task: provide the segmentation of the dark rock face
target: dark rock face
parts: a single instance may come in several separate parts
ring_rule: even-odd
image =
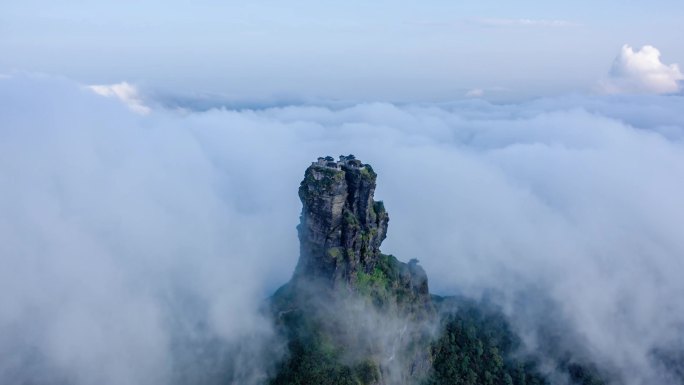
[[[287,336],[290,355],[282,364],[271,385],[314,384],[411,385],[420,383],[430,370],[432,361],[429,346],[436,313],[429,293],[427,276],[415,259],[405,264],[393,256],[381,254],[380,247],[387,234],[389,217],[382,202],[373,200],[377,176],[371,167],[349,155],[337,161],[330,157],[320,158],[309,166],[299,188],[299,195],[303,206],[298,229],[300,244],[300,257],[292,280],[277,291],[271,300],[273,313],[282,335]]]
[[[370,166],[350,157],[341,156],[339,162],[334,162],[321,158],[307,169],[299,190],[299,194],[303,207],[298,229],[300,242],[300,258],[294,277],[302,276],[328,279],[335,285],[352,282],[358,270],[371,271],[377,262],[380,252],[379,248],[386,236],[389,217],[382,202],[373,201],[377,175]]]

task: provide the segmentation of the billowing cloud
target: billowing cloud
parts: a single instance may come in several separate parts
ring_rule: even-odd
[[[0,262],[0,356],[13,357],[0,363],[0,378],[38,377],[39,372],[20,369],[38,367],[82,384],[167,383],[178,368],[178,351],[190,352],[199,324],[211,340],[232,341],[249,335],[268,340],[271,327],[257,312],[262,299],[289,277],[297,260],[298,185],[310,161],[323,154],[354,153],[379,173],[377,198],[384,200],[392,221],[384,250],[405,260],[418,257],[429,275],[433,291],[477,296],[492,290],[525,336],[542,322],[536,302],[551,303],[557,322],[547,323],[573,340],[591,359],[616,371],[622,384],[669,384],[664,371],[653,358],[654,348],[681,348],[684,322],[683,282],[684,174],[684,97],[677,96],[571,97],[497,106],[478,99],[439,105],[358,104],[346,107],[290,106],[253,111],[213,110],[180,114],[162,110],[142,117],[73,84],[45,79],[15,78],[0,82]],[[256,349],[241,362],[264,363]],[[244,365],[254,369],[248,377],[259,379],[265,369],[259,365]],[[532,350],[536,345],[533,336],[525,339]],[[185,364],[199,358],[188,352]]]
[[[626,94],[670,94],[679,92],[682,88],[682,82],[684,75],[677,64],[666,64],[661,61],[661,53],[657,48],[647,45],[636,51],[629,45],[624,45],[620,53],[614,62],[608,78],[602,81],[600,85],[602,91],[611,94],[621,93]]]
[[[145,105],[136,87],[126,82],[119,83],[108,85],[92,85],[87,87],[100,96],[113,97],[118,99],[129,107],[133,111],[142,114],[146,114],[150,112],[150,108]]]
[[[261,242],[257,227],[265,234],[272,228],[291,228],[298,212],[293,206],[284,221],[257,213],[278,212],[288,206],[256,207],[252,202],[261,198],[237,186],[255,186],[256,180],[237,163],[214,167],[212,158],[197,138],[180,119],[163,118],[155,120],[122,110],[116,101],[101,97],[63,80],[18,78],[3,81],[0,87],[0,179],[7,188],[0,191],[0,257],[3,288],[0,292],[0,356],[13,358],[0,362],[0,377],[6,383],[51,383],[55,383],[102,384],[166,384],[178,381],[176,368],[201,373],[224,371],[218,352],[212,357],[202,357],[199,342],[222,341],[229,344],[245,336],[252,336],[251,348],[258,350],[258,340],[271,338],[270,324],[257,312],[267,294],[269,275],[275,270],[288,268],[298,252],[287,231],[271,237],[272,245]],[[248,359],[239,370],[253,368]]]

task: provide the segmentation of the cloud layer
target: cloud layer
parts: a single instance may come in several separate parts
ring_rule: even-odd
[[[116,83],[118,84],[104,85],[92,85],[87,87],[100,96],[113,97],[118,99],[124,103],[133,111],[142,114],[146,114],[150,112],[150,108],[145,105],[136,87],[126,82]]]
[[[20,378],[31,364],[79,383],[165,383],[173,374],[177,341],[191,340],[198,324],[213,337],[227,342],[247,336],[270,337],[270,326],[258,313],[259,302],[289,277],[297,258],[298,185],[309,162],[322,154],[354,153],[379,173],[377,199],[384,199],[391,218],[385,250],[404,260],[417,257],[428,271],[432,288],[442,294],[463,293],[474,296],[493,290],[505,293],[500,300],[523,333],[537,327],[521,298],[533,291],[552,303],[567,334],[576,337],[591,358],[619,372],[627,384],[664,383],[650,355],[654,347],[682,346],[684,249],[684,147],[684,98],[651,96],[570,97],[499,106],[476,100],[437,105],[358,104],[349,107],[291,106],[254,111],[211,110],[199,113],[158,110],[144,117],[68,81],[19,77],[0,80],[0,183],[0,261],[4,267],[0,272],[0,355],[18,358],[0,363],[0,378]],[[252,378],[266,370],[255,367]]]
[[[657,48],[647,45],[636,51],[629,45],[624,45],[620,53],[614,62],[608,79],[604,80],[601,84],[602,90],[607,93],[648,94],[668,94],[677,93],[682,90],[682,82],[684,75],[677,64],[665,64],[660,60],[661,53]]]

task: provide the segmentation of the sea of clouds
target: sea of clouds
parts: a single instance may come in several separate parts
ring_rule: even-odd
[[[298,185],[308,164],[318,156],[353,153],[379,174],[376,199],[384,200],[391,219],[383,251],[404,260],[417,257],[428,273],[432,292],[478,297],[494,291],[532,351],[536,348],[533,330],[546,320],[524,304],[551,302],[558,325],[594,361],[617,372],[627,384],[667,383],[653,357],[654,349],[682,348],[684,340],[684,96],[578,95],[502,105],[475,100],[430,105],[352,104],[347,106],[289,105],[253,110],[214,109],[199,111],[144,105],[131,88],[119,89],[139,106],[132,111],[104,89],[92,89],[65,79],[34,75],[13,75],[0,79],[0,343],[0,377],[10,383],[54,381],[84,384],[165,384],[175,375],[179,341],[192,341],[200,328],[204,336],[231,343],[247,336],[270,338],[271,324],[258,313],[264,299],[289,278],[297,261]],[[248,378],[258,380],[265,366],[257,365]]]

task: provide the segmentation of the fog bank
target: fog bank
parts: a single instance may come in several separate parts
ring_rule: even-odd
[[[500,106],[477,100],[435,105],[358,104],[347,107],[287,106],[257,110],[213,110],[198,112],[153,108],[147,116],[138,115],[114,99],[102,97],[69,80],[30,76],[0,78],[0,263],[0,355],[14,358],[0,362],[0,378],[19,379],[41,375],[21,369],[33,366],[80,384],[165,383],[173,374],[177,342],[191,340],[197,329],[226,343],[250,336],[266,341],[272,334],[269,322],[257,313],[263,299],[288,279],[296,263],[298,248],[295,228],[300,208],[296,190],[307,165],[318,156],[354,153],[379,174],[376,198],[384,200],[391,219],[383,251],[404,260],[417,257],[428,273],[432,290],[442,294],[463,293],[475,297],[494,290],[522,333],[536,328],[535,312],[520,307],[521,296],[540,292],[552,303],[562,326],[594,360],[621,372],[627,384],[663,382],[651,356],[654,347],[682,347],[684,319],[684,237],[680,236],[684,223],[684,96],[573,96]],[[257,357],[249,377],[258,380],[265,369]]]

